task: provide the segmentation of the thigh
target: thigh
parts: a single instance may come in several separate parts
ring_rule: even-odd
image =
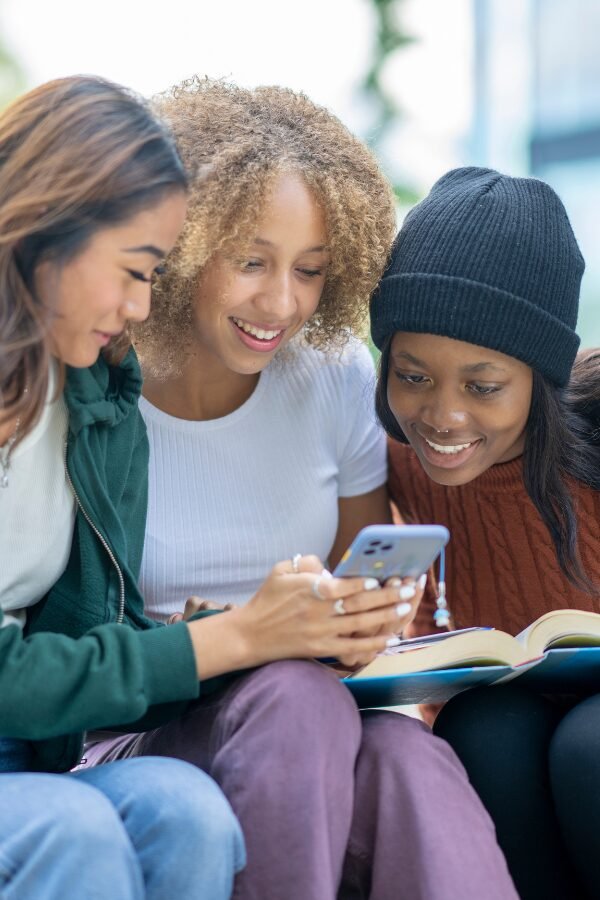
[[[598,896],[600,881],[600,856],[598,852],[598,836],[600,832],[600,695],[596,695],[581,702],[566,714],[554,733],[550,748],[550,773],[555,804],[561,829],[571,857],[590,897]]]
[[[206,841],[214,835],[229,832],[241,836],[229,804],[219,787],[211,777],[194,766],[177,759],[150,757],[140,757],[105,764],[71,773],[70,778],[79,784],[92,788],[104,795],[121,818],[134,847],[139,848],[153,834],[152,840],[170,842],[173,838],[169,828]]]
[[[435,733],[447,740],[455,750],[495,824],[499,842],[505,854],[517,888],[523,900],[575,897],[572,886],[576,877],[571,865],[557,820],[550,782],[548,756],[551,739],[563,714],[563,709],[537,694],[509,685],[467,691],[451,700],[442,710],[434,726]]]
[[[498,846],[492,821],[467,778],[466,772],[448,743],[436,736],[421,721],[391,712],[367,711],[362,715],[363,735],[356,770],[354,814],[344,873],[342,897],[355,896],[348,888],[360,886],[359,897],[396,898],[401,884],[402,896],[451,900],[460,897],[493,900],[517,898],[504,858]]]
[[[102,794],[89,785],[77,783],[69,776],[31,773],[0,774],[0,895],[10,900],[25,897],[34,897],[38,900],[57,900],[70,895],[73,884],[78,884],[78,897],[87,899],[98,896],[99,885],[103,885],[114,900],[139,900],[143,895],[142,879],[132,846],[113,806]]]
[[[209,897],[220,900],[230,897],[235,874],[241,870],[245,861],[244,843],[240,826],[223,792],[207,774],[180,760],[163,758],[141,757],[111,763],[75,772],[70,776],[75,782],[92,787],[106,796],[119,815],[140,864],[148,900],[160,900],[171,896],[183,900],[188,898]]]

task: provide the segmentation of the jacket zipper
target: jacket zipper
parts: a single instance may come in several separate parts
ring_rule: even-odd
[[[118,625],[123,622],[125,605],[125,588],[123,574],[114,554],[108,543],[94,523],[81,502],[70,476],[67,465],[67,457],[68,441],[65,441],[64,448],[64,469],[67,481],[75,498],[77,504],[90,528],[94,531],[108,555],[117,573],[119,581],[119,606],[117,620]]]

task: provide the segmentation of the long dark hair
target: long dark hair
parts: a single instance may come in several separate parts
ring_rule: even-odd
[[[558,388],[534,370],[531,406],[525,432],[525,446],[523,456],[523,478],[527,492],[552,537],[560,568],[573,585],[592,594],[597,593],[598,587],[588,577],[583,567],[578,549],[577,518],[569,478],[600,492],[600,348],[581,352],[576,358],[568,385],[564,388]],[[408,441],[389,407],[387,396],[387,385],[392,334],[382,348],[376,392],[376,410],[381,423],[390,437],[403,443]]]
[[[41,261],[51,259],[61,264],[79,253],[98,229],[121,222],[159,201],[169,191],[185,189],[188,181],[171,135],[139,97],[108,81],[90,76],[78,76],[51,81],[18,98],[0,117],[0,423],[10,416],[19,416],[21,439],[33,425],[46,399],[51,349],[47,330],[52,312],[37,299],[33,286],[35,269]],[[118,357],[123,348],[113,347],[108,350]]]

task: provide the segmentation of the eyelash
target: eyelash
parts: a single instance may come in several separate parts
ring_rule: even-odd
[[[157,275],[161,275],[165,273],[166,269],[165,265],[157,265],[153,271],[152,275],[149,279],[140,272],[136,270],[126,269],[127,273],[134,279],[146,283],[152,283],[152,277]]]
[[[321,276],[323,273],[323,269],[311,269],[301,268],[297,270],[304,275],[310,278]],[[263,265],[260,261],[253,261],[252,260],[242,263],[242,268],[246,270],[256,269]]]
[[[498,392],[502,389],[501,386],[493,385],[483,385],[475,383],[467,384],[468,389],[477,396],[482,397],[487,397]],[[426,381],[428,376],[420,375],[411,375],[396,371],[395,370],[394,375],[400,382],[414,387],[421,387]]]

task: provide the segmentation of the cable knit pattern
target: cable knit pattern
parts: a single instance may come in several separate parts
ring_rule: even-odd
[[[448,602],[456,629],[477,625],[488,625],[516,634],[538,617],[551,610],[570,607],[600,613],[600,492],[572,483],[578,509],[580,550],[586,571],[598,586],[598,593],[593,597],[573,587],[560,570],[550,535],[525,490],[520,459],[492,467],[476,480],[465,485],[451,488],[436,484],[426,475],[411,447],[389,441],[390,464],[389,481],[390,493],[401,514],[408,521],[445,524],[452,535],[447,550],[446,578]],[[429,587],[414,628],[417,633],[431,633],[434,629],[432,616],[435,609],[434,591]]]

